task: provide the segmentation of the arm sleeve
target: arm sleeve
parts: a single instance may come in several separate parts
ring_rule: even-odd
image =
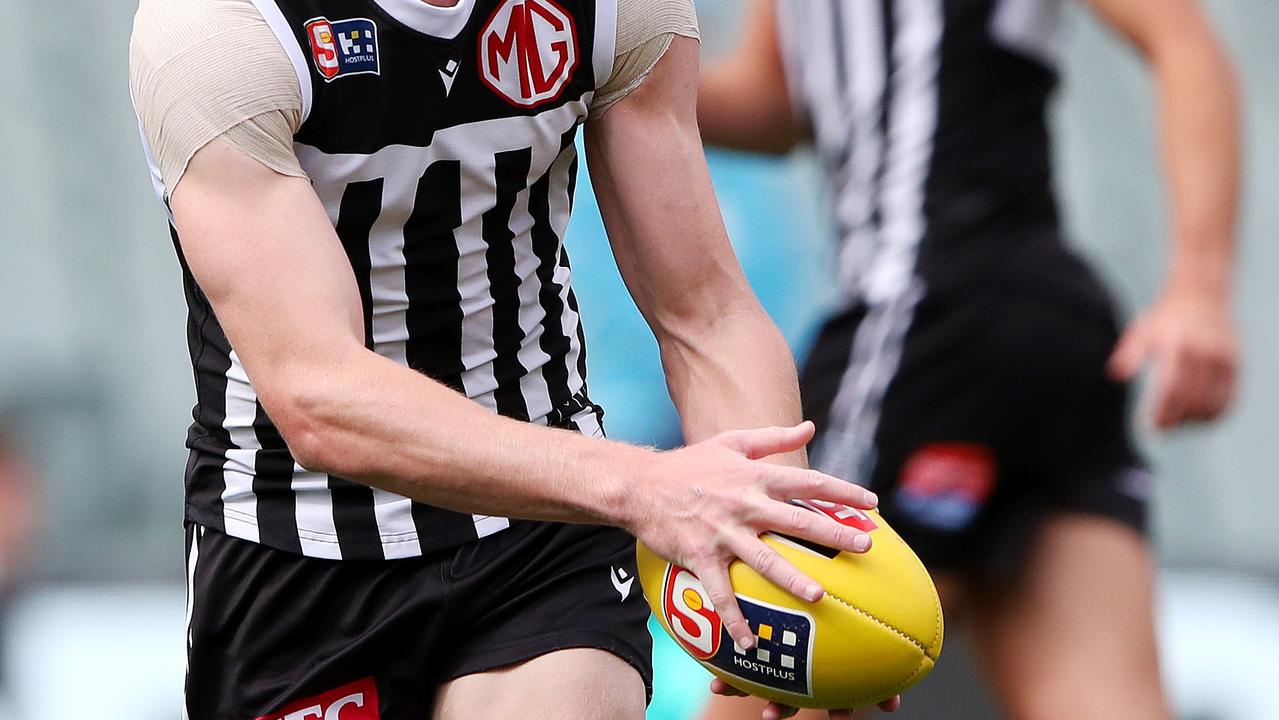
[[[210,141],[222,136],[251,157],[282,174],[305,177],[293,149],[292,137],[301,124],[302,102],[298,77],[281,44],[250,0],[141,0],[130,45],[130,84],[134,105],[145,137],[159,167],[167,194],[176,188],[192,156]]]
[[[693,0],[618,0],[617,38],[613,73],[605,84],[598,89],[591,104],[591,113],[597,116],[641,86],[665,53],[676,35],[699,39],[698,21]]]

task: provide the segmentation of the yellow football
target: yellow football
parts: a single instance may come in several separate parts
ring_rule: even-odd
[[[826,594],[814,604],[798,599],[739,561],[730,566],[730,577],[739,605],[757,638],[755,647],[745,652],[734,644],[701,583],[691,572],[660,558],[641,544],[637,547],[640,579],[649,604],[662,625],[678,644],[710,671],[739,690],[794,707],[836,709],[874,705],[914,686],[932,670],[942,648],[943,620],[937,592],[921,561],[876,512],[816,502],[803,505],[871,534],[874,544],[867,554],[846,553],[774,534],[763,535],[764,541],[823,586]]]

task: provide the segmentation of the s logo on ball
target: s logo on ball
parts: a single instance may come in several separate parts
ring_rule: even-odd
[[[869,533],[875,541],[868,553],[848,553],[773,533],[764,533],[760,539],[802,572],[819,581],[826,591],[815,603],[799,599],[738,560],[729,566],[729,577],[738,606],[756,640],[750,649],[739,647],[728,634],[717,608],[696,576],[637,543],[638,576],[647,601],[664,629],[683,650],[722,680],[749,694],[795,707],[837,709],[871,706],[905,691],[929,674],[940,654],[944,633],[940,602],[930,576],[918,558],[878,513],[825,502],[802,501],[797,504],[847,526]]]
[[[676,638],[689,654],[700,660],[708,660],[717,654],[721,643],[722,621],[701,582],[689,571],[671,564],[664,583],[664,607],[668,624]]]

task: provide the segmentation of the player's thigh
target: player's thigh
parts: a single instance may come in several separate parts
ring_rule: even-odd
[[[1113,520],[1077,514],[1051,515],[1034,536],[1022,572],[1009,581],[991,582],[977,587],[967,608],[974,645],[996,692],[1011,716],[1028,720],[1119,720],[1164,720],[1169,717],[1160,680],[1153,623],[1153,563],[1146,541],[1136,530]]]
[[[646,690],[642,677],[634,667],[617,656],[602,650],[587,648],[577,648],[553,652],[514,666],[460,677],[445,684],[440,690],[432,717],[436,720],[470,720],[477,718],[526,717],[571,720],[642,720],[645,714]]]

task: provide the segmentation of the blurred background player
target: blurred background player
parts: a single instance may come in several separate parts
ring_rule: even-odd
[[[32,563],[32,543],[36,526],[35,480],[33,472],[24,455],[20,452],[16,441],[0,419],[0,720],[11,716],[7,706],[7,684],[5,674],[5,649],[6,611],[10,606]]]
[[[883,511],[935,572],[949,615],[971,628],[977,655],[1008,715],[1019,718],[1088,717],[1162,720],[1170,717],[1160,680],[1151,615],[1153,568],[1145,537],[1149,477],[1128,436],[1127,384],[1146,363],[1155,367],[1146,409],[1162,430],[1218,417],[1234,393],[1237,353],[1231,301],[1238,163],[1237,100],[1232,68],[1192,0],[1150,3],[1092,0],[1094,11],[1142,52],[1159,89],[1161,144],[1173,209],[1170,259],[1162,293],[1120,338],[1107,292],[1064,242],[1053,186],[1046,108],[1057,79],[1061,3],[1056,0],[831,0],[756,0],[738,49],[703,73],[698,116],[707,143],[763,152],[784,152],[811,137],[834,191],[842,306],[826,321],[802,376],[806,414],[819,422],[813,462],[827,472],[871,487],[883,498]],[[755,701],[720,699],[710,709],[713,717],[748,717],[758,711]]]

